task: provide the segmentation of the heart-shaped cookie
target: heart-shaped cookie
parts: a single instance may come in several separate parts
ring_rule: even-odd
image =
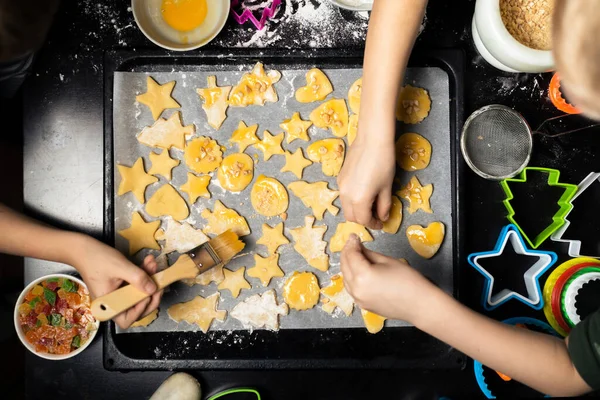
[[[185,220],[189,215],[189,210],[185,201],[177,191],[169,184],[165,184],[158,189],[147,202],[146,207],[146,212],[151,216],[157,218],[163,216],[170,216],[176,220]]]
[[[333,92],[333,88],[331,83],[327,76],[320,70],[316,68],[313,68],[306,73],[306,86],[298,88],[295,94],[296,100],[301,103],[307,103],[324,100],[329,94]]]
[[[428,259],[432,258],[438,251],[443,241],[445,234],[445,227],[443,223],[439,222],[433,222],[425,228],[420,225],[412,225],[407,228],[406,233],[409,243],[413,250],[422,257]]]

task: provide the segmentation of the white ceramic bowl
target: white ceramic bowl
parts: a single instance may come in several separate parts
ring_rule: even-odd
[[[183,51],[192,50],[205,45],[215,38],[223,28],[229,15],[230,5],[230,0],[208,0],[208,12],[205,21],[197,28],[188,32],[180,32],[170,27],[163,19],[161,13],[161,8],[162,0],[132,0],[131,5],[135,21],[142,32],[148,39],[157,45],[166,49],[177,51]]]
[[[527,47],[516,40],[507,30],[502,20],[500,10],[500,0],[477,0],[472,25],[473,38],[477,49],[483,58],[496,68],[509,72],[524,72],[537,73],[550,71],[554,69],[554,60],[551,50],[538,50]]]
[[[62,274],[53,274],[44,276],[33,281],[23,290],[16,303],[14,313],[14,320],[15,328],[19,338],[25,347],[34,354],[42,358],[50,360],[64,360],[75,356],[85,350],[92,342],[98,331],[99,323],[100,322],[96,321],[96,329],[90,332],[90,335],[87,341],[77,349],[67,354],[62,355],[36,352],[34,346],[28,343],[22,330],[19,321],[19,315],[18,308],[22,303],[27,293],[36,285],[47,279],[54,278],[65,278],[77,283],[87,289],[87,287],[83,281],[70,275]]]
[[[343,0],[328,0],[333,4],[341,8],[353,11],[371,11],[373,5],[373,1],[365,0],[361,1]],[[353,5],[353,3],[358,3],[358,5]]]

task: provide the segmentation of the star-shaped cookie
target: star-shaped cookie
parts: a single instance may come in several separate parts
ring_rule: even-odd
[[[237,143],[240,153],[244,152],[247,147],[255,144],[259,142],[256,132],[258,128],[257,124],[248,127],[243,121],[240,121],[236,130],[232,134],[230,139],[230,143]]]
[[[263,139],[254,145],[254,146],[263,152],[263,158],[265,162],[270,159],[272,155],[283,154],[285,153],[281,145],[284,137],[284,133],[281,133],[278,135],[273,136],[268,130],[265,130],[263,134]]]
[[[316,218],[307,216],[305,219],[305,226],[289,230],[294,240],[294,249],[305,258],[309,265],[319,270],[324,272],[329,269],[329,256],[324,252],[327,244],[323,239],[323,237],[328,227],[324,225],[313,227],[313,224]]]
[[[407,185],[397,192],[397,194],[400,198],[408,201],[408,212],[412,214],[420,209],[427,213],[433,213],[430,204],[430,198],[433,192],[433,185],[429,184],[423,187],[416,176],[413,176]]]
[[[203,100],[202,107],[206,114],[208,124],[215,129],[219,129],[226,118],[227,117],[226,112],[229,105],[228,100],[228,96],[233,86],[228,86],[218,87],[216,83],[216,76],[207,76],[208,83],[207,88],[197,88],[196,91]]]
[[[327,182],[323,181],[312,183],[308,183],[304,181],[296,181],[289,184],[288,187],[296,196],[300,198],[304,205],[311,208],[317,220],[322,220],[324,215],[325,211],[329,211],[334,216],[338,214],[339,208],[333,205],[333,201],[339,196],[340,192],[328,189]]]
[[[145,222],[138,212],[133,212],[130,228],[118,231],[119,235],[128,240],[129,244],[129,254],[133,255],[143,248],[147,248],[156,250],[160,250],[160,247],[154,237],[160,225],[160,221]]]
[[[187,193],[190,201],[190,204],[194,204],[199,197],[207,198],[211,198],[211,195],[208,189],[209,184],[212,176],[208,175],[196,176],[195,174],[188,172],[187,175],[187,180],[185,184],[180,187],[181,191]]]
[[[245,271],[245,267],[240,267],[237,271],[232,271],[226,268],[223,269],[224,275],[224,279],[218,286],[218,290],[229,290],[233,298],[237,298],[239,294],[242,289],[249,289],[252,287],[244,277]]]
[[[254,255],[255,262],[255,266],[251,268],[247,271],[248,276],[259,279],[263,286],[267,287],[273,277],[283,277],[284,273],[278,265],[279,255],[280,254],[276,253],[264,258],[257,254]]]
[[[250,234],[250,229],[246,220],[244,217],[239,215],[235,210],[228,208],[220,202],[222,201],[217,200],[214,207],[214,211],[212,212],[208,209],[202,209],[201,216],[208,221],[203,230],[206,234],[218,235],[230,229],[239,236],[244,236]]]
[[[224,310],[217,310],[218,302],[220,298],[220,294],[217,292],[206,298],[199,296],[190,301],[173,305],[169,308],[167,312],[170,318],[177,322],[185,321],[190,324],[196,324],[204,334],[208,331],[214,319],[224,322],[228,313]]]
[[[176,82],[174,81],[168,82],[162,85],[158,84],[152,77],[148,76],[147,79],[147,91],[144,93],[136,96],[136,100],[140,103],[148,106],[152,114],[154,120],[157,120],[165,109],[180,108],[180,104],[171,97],[171,94],[174,88]]]
[[[186,138],[194,134],[196,128],[193,124],[185,126],[182,125],[181,116],[179,112],[174,112],[168,119],[160,118],[151,126],[146,127],[138,134],[137,138],[139,142],[150,147],[157,147],[165,149],[175,148],[179,150],[183,150],[185,146],[185,142]]]
[[[164,227],[158,230],[154,236],[156,240],[165,241],[162,247],[162,254],[168,254],[175,251],[181,253],[185,253],[208,241],[210,239],[200,230],[194,228],[186,222],[180,223],[170,218],[166,218]]]
[[[238,320],[246,327],[264,328],[268,330],[275,331],[279,330],[279,315],[287,315],[289,311],[287,304],[283,303],[278,305],[275,292],[272,288],[261,294],[256,294],[249,297],[242,302],[238,303],[231,311],[230,315]]]
[[[302,148],[298,148],[294,153],[290,153],[289,151],[285,151],[285,157],[286,161],[284,166],[281,168],[280,172],[291,172],[295,175],[300,179],[302,178],[304,168],[311,166],[312,162],[304,157],[303,153]]]
[[[284,236],[283,231],[283,222],[281,222],[274,227],[271,227],[266,223],[262,225],[262,230],[263,234],[259,240],[256,243],[260,245],[265,245],[267,249],[268,254],[275,254],[279,246],[286,244],[289,244],[289,240]]]
[[[301,119],[299,112],[295,112],[290,119],[286,120],[280,124],[280,128],[287,132],[287,144],[291,143],[295,140],[298,139],[306,141],[310,140],[308,133],[308,129],[312,126],[312,121],[306,121]]]
[[[169,150],[163,149],[161,153],[152,152],[148,155],[152,164],[150,169],[149,169],[148,173],[152,175],[162,175],[165,179],[170,181],[172,176],[172,169],[180,164],[180,160],[170,158]]]
[[[117,194],[119,196],[131,191],[141,204],[145,204],[145,198],[144,194],[147,186],[158,181],[159,180],[155,177],[146,173],[144,167],[143,158],[139,157],[131,168],[123,165],[117,165],[121,178]]]

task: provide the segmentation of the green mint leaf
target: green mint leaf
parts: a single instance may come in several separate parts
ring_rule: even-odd
[[[34,299],[29,302],[30,307],[33,309],[35,308],[36,304],[37,304],[42,300],[38,297],[35,297]]]
[[[70,330],[73,326],[72,324],[68,323],[65,324],[65,329]]]
[[[77,335],[73,338],[72,343],[72,347],[77,348],[79,348],[81,344],[81,337],[78,335]]]
[[[50,278],[45,281],[47,282],[58,282],[59,280],[59,278]]]
[[[38,319],[36,322],[36,327],[40,327],[42,323],[41,324],[41,320]]]
[[[67,279],[65,279],[62,286],[63,290],[67,291],[68,292],[77,292],[78,288],[77,284]]]
[[[50,317],[50,324],[53,326],[59,326],[61,322],[62,318],[62,315],[53,313]]]
[[[46,288],[44,288],[44,297],[48,303],[54,306],[56,302],[56,293]]]

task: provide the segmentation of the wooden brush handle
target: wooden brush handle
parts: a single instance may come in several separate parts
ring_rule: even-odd
[[[151,296],[131,285],[126,285],[112,292],[93,300],[91,304],[91,310],[94,317],[100,321],[106,321],[127,310],[146,298]],[[199,270],[195,263],[189,256],[184,254],[170,267],[153,275],[152,278],[160,291],[176,281],[195,278],[198,274]]]

